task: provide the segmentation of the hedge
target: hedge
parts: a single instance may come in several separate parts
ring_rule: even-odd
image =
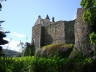
[[[41,58],[37,57],[39,58],[33,57],[12,57],[14,58],[6,57],[8,58],[1,57],[0,60],[0,72],[96,72],[96,68],[95,70],[96,65],[96,61],[90,58],[80,59],[76,59],[62,58],[63,59],[55,58]]]

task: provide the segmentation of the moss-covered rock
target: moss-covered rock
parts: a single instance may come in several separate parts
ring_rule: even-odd
[[[73,44],[67,44],[61,43],[59,44],[51,44],[43,47],[37,50],[35,55],[38,57],[61,57],[59,58],[68,57],[69,56],[73,48]]]

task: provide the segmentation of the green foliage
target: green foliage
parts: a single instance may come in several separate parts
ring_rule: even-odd
[[[34,56],[35,50],[35,46],[30,44],[31,43],[26,43],[24,54],[24,56]]]
[[[53,57],[58,57],[62,58],[67,57],[69,56],[73,48],[73,44],[68,44],[61,43],[57,44],[51,44],[43,47],[37,50],[36,54],[35,55],[35,56],[40,57],[48,57],[46,58]]]
[[[95,72],[92,70],[96,70],[95,68],[96,66],[96,61],[90,58],[81,59],[81,58],[72,59],[66,58],[61,58],[63,59],[57,58],[45,58],[29,57],[16,57],[12,58],[8,57],[6,58],[2,57],[1,59],[0,57],[0,72]]]
[[[3,39],[5,36],[6,38],[6,33],[2,31],[0,31],[0,45],[4,45],[8,43],[8,41]],[[3,52],[2,46],[0,46],[0,56],[3,56],[4,55]],[[0,24],[0,29],[1,27],[1,26]],[[1,20],[0,22],[1,23]]]
[[[86,9],[91,8],[95,6],[96,6],[96,0],[82,0],[81,2],[81,6],[84,8],[88,8]]]
[[[70,59],[66,58],[62,59],[54,58],[56,59],[52,58],[54,59],[50,58],[52,59],[41,58],[37,58],[34,64],[34,67],[33,68],[34,72],[85,72],[85,70],[88,72],[92,72],[90,71],[94,68],[90,69],[89,67],[92,67],[90,66],[93,62],[93,60],[89,58],[90,59]],[[83,68],[87,65],[90,65],[86,67],[86,69]],[[96,62],[94,65],[95,67]]]
[[[91,43],[92,44],[96,45],[96,33],[92,32],[89,36]]]
[[[0,72],[2,71],[3,72],[28,72],[28,71],[31,67],[32,61],[34,57],[28,57],[24,58],[26,57],[20,57],[22,58],[16,57],[17,58],[13,57],[15,58],[7,57],[4,57],[0,58]]]
[[[96,55],[96,33],[92,32],[92,34],[91,32],[89,36],[90,40],[90,41],[93,46],[93,52],[95,57]]]
[[[94,55],[96,55],[96,48],[95,50],[96,44],[96,23],[95,25],[96,21],[96,0],[82,0],[81,3],[82,8],[84,8],[84,12],[83,17],[86,22],[90,25],[91,31],[92,33],[89,35],[90,41],[92,45],[93,47],[94,45],[93,50],[94,48],[93,52],[94,50]],[[91,49],[92,49],[92,48],[91,47]]]
[[[77,50],[77,48],[73,48],[72,52],[70,54],[69,58],[82,58],[80,59],[86,58],[81,51]]]
[[[86,9],[84,11],[84,12],[83,16],[84,20],[88,22],[89,24],[94,25],[96,21],[96,0],[82,0],[81,3],[82,8]]]

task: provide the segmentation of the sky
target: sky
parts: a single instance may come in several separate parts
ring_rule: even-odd
[[[56,21],[63,20],[72,20],[76,18],[77,7],[78,8],[80,8],[80,1],[82,0],[7,0],[6,2],[2,2],[3,7],[2,10],[1,12],[0,10],[0,20],[4,20],[5,21],[2,25],[3,29],[7,31],[11,31],[10,32],[5,39],[9,41],[9,42],[10,43],[3,47],[5,48],[18,51],[22,50],[20,49],[21,48],[16,46],[21,42],[19,41],[24,42],[31,42],[32,34],[32,25],[33,27],[36,20],[38,17],[38,15],[41,15],[42,18],[45,18],[47,14],[49,15],[50,19],[54,16]]]

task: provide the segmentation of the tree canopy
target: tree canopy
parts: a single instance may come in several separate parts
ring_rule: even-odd
[[[85,21],[89,22],[89,24],[94,25],[96,21],[96,0],[82,0],[81,3],[82,8],[84,8],[85,9],[84,14],[83,16]]]

